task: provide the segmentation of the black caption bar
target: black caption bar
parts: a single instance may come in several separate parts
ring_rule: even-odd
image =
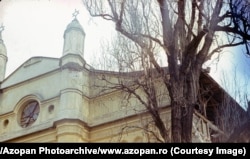
[[[249,144],[241,143],[234,144],[230,143],[218,144],[202,144],[198,143],[192,144],[179,144],[169,143],[165,144],[143,143],[105,143],[44,143],[0,143],[0,156],[5,155],[6,157],[10,155],[31,157],[41,155],[64,155],[69,157],[68,155],[79,157],[81,156],[98,155],[102,157],[113,155],[118,155],[122,156],[133,155],[140,157],[154,156],[158,158],[165,157],[183,157],[187,156],[191,157],[194,156],[198,157],[213,156],[221,156],[244,157],[249,157]]]

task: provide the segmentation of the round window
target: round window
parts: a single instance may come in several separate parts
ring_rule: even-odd
[[[39,103],[36,101],[32,101],[28,103],[27,103],[23,109],[21,113],[20,123],[21,127],[25,128],[26,127],[30,126],[31,125],[37,120],[39,113],[40,109],[39,107]]]

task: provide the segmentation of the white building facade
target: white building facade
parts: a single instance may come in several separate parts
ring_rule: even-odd
[[[85,62],[84,58],[84,47],[85,33],[82,27],[75,17],[67,27],[64,33],[64,42],[62,58],[34,57],[29,59],[10,75],[6,79],[5,76],[7,57],[7,51],[0,33],[0,134],[0,142],[157,142],[154,136],[146,133],[141,129],[137,128],[152,121],[150,116],[142,105],[137,101],[132,99],[124,105],[123,92],[119,91],[109,91],[102,93],[101,87],[96,87],[106,85],[101,79],[104,76],[113,79],[118,75],[114,72],[99,71],[94,69]],[[217,127],[199,113],[194,114],[193,135],[193,142],[210,142],[210,136],[209,129]],[[166,125],[170,130],[170,101],[167,91],[164,99],[161,103],[161,114]],[[153,126],[151,130],[157,131]]]

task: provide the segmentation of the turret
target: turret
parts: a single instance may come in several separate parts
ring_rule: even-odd
[[[84,47],[85,33],[82,27],[76,17],[76,16],[78,12],[76,12],[72,15],[75,17],[70,24],[69,23],[64,33],[64,43],[63,52],[63,56],[69,54],[77,54],[82,56],[83,58],[84,52]]]
[[[73,12],[74,19],[68,24],[66,29],[64,33],[64,39],[63,54],[62,56],[60,65],[63,67],[71,68],[75,69],[82,68],[85,62],[83,58],[84,56],[84,47],[85,33],[82,27],[76,17],[79,12],[77,11],[76,10],[74,14]]]
[[[2,82],[4,80],[6,71],[7,57],[7,52],[4,42],[2,38],[2,31],[4,30],[4,26],[1,26],[0,29],[0,82]]]

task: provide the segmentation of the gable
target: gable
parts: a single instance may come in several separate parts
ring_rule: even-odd
[[[40,57],[32,57],[24,63],[16,70],[4,80],[1,87],[4,88],[8,87],[15,84],[22,82],[35,77],[43,74],[54,70],[59,68],[59,60],[58,58]]]

